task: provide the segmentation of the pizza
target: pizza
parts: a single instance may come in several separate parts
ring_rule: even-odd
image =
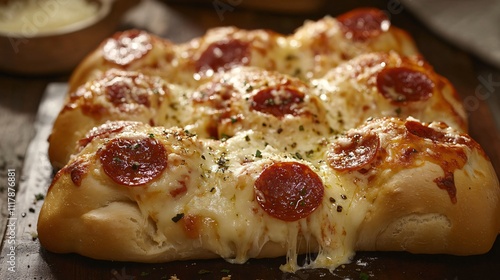
[[[38,221],[38,237],[43,247],[54,253],[76,253],[96,259],[141,262],[160,262],[214,258],[222,258],[233,263],[245,263],[248,259],[287,256],[281,270],[294,272],[302,268],[335,268],[350,261],[357,251],[406,251],[414,253],[468,255],[481,254],[490,250],[500,230],[500,185],[492,165],[481,146],[468,135],[466,114],[458,94],[450,82],[435,72],[420,54],[408,33],[391,25],[382,11],[362,8],[338,16],[307,22],[289,36],[265,30],[245,30],[229,27],[211,29],[202,37],[177,45],[139,29],[120,32],[103,42],[73,73],[64,105],[55,121],[49,141],[49,157],[57,172],[48,190]],[[305,264],[298,263],[297,256],[304,253],[315,253]]]

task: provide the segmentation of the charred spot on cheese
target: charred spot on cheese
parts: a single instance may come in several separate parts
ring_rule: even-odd
[[[126,66],[146,55],[153,47],[150,37],[147,32],[136,30],[131,30],[115,34],[112,38],[111,38],[104,42],[102,49],[104,59],[121,66]]]
[[[264,169],[255,182],[254,187],[256,200],[262,209],[271,216],[284,221],[295,221],[309,216],[321,204],[324,193],[324,186],[322,180],[311,168],[304,164],[296,162],[276,162]]]
[[[286,86],[270,87],[261,90],[251,97],[251,109],[257,111],[268,114],[274,115],[275,117],[282,118],[286,115],[300,115],[301,107],[304,101],[304,93],[293,87],[285,85]]]
[[[434,88],[434,83],[428,75],[420,71],[405,67],[390,67],[384,69],[377,74],[376,80],[378,91],[387,99],[396,104],[404,104],[408,102],[424,101],[428,99],[432,96]]]
[[[196,62],[195,66],[196,72],[205,72],[209,70],[217,71],[230,69],[236,66],[247,65],[250,63],[250,52],[249,43],[234,39],[229,39],[211,43],[200,56]]]
[[[131,186],[137,186],[146,184],[158,177],[167,166],[167,153],[163,145],[153,138],[146,137],[138,139],[116,138],[107,143],[104,149],[100,150],[99,156],[104,172],[115,182],[122,185]]]
[[[342,171],[359,170],[371,163],[374,160],[380,145],[380,140],[376,133],[371,132],[361,133],[356,132],[356,133],[349,134],[339,138],[328,148],[327,157],[330,167],[336,170]]]
[[[365,41],[371,38],[375,37],[388,30],[390,26],[390,22],[386,15],[381,10],[369,8],[358,8],[337,17],[338,21],[341,25],[342,30],[347,38],[356,41]]]

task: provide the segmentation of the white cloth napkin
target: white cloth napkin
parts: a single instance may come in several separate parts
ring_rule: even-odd
[[[426,25],[445,39],[465,50],[474,54],[480,58],[496,67],[500,68],[500,0],[401,0],[402,4]]]

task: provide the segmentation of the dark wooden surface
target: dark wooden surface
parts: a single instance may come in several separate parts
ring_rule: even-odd
[[[166,279],[175,274],[181,279],[219,279],[230,274],[235,279],[336,279],[340,278],[361,279],[368,277],[372,279],[497,279],[500,275],[500,239],[489,253],[481,256],[461,257],[435,255],[431,256],[414,255],[403,253],[359,252],[351,264],[339,268],[332,273],[324,270],[302,271],[295,274],[283,274],[279,269],[279,265],[285,262],[284,258],[257,260],[252,260],[242,265],[233,265],[221,260],[213,260],[156,264],[141,264],[98,261],[75,255],[58,255],[47,252],[40,247],[36,237],[36,220],[42,201],[36,201],[35,196],[46,191],[52,173],[44,153],[32,148],[43,149],[46,144],[45,139],[33,138],[41,133],[35,129],[46,124],[34,124],[42,96],[48,84],[67,81],[69,73],[40,77],[25,77],[12,75],[8,73],[0,73],[0,229],[2,233],[2,248],[0,258],[0,279]],[[500,175],[500,118],[494,119],[500,112],[500,71],[484,62],[444,41],[420,23],[404,7],[400,13],[390,15],[393,24],[405,29],[414,37],[424,57],[435,67],[436,71],[449,79],[465,100],[470,122],[470,133],[484,148],[494,164],[496,171]],[[179,43],[202,33],[208,28],[225,25],[234,25],[244,28],[267,28],[283,33],[290,33],[307,19],[317,19],[327,14],[336,15],[358,6],[373,6],[389,11],[388,1],[351,1],[347,3],[328,4],[320,10],[291,14],[253,9],[250,5],[244,5],[242,1],[232,1],[234,8],[223,12],[223,19],[213,6],[214,1],[199,1],[201,5],[194,6],[169,2],[168,18],[164,18],[169,26],[160,35]],[[16,230],[16,274],[9,271],[9,250],[7,225],[14,221]],[[8,211],[8,170],[15,170],[16,194],[15,215],[10,217]],[[133,23],[128,22],[122,28],[132,27]],[[52,108],[55,112],[60,108]]]

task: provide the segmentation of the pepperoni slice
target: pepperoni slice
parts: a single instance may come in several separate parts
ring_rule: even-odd
[[[409,133],[422,139],[427,139],[432,141],[432,152],[426,160],[430,161],[440,166],[444,172],[444,176],[436,178],[434,181],[438,187],[447,191],[452,203],[456,203],[457,199],[456,195],[457,191],[455,184],[454,175],[455,170],[463,168],[467,161],[467,155],[464,148],[460,145],[466,145],[472,148],[480,149],[480,147],[471,139],[462,135],[448,134],[425,125],[417,121],[405,121],[405,127]],[[418,139],[409,139],[413,142],[418,142]],[[444,128],[447,126],[441,126]]]
[[[223,109],[229,106],[230,101],[237,91],[232,85],[218,81],[206,84],[199,88],[193,95],[193,101],[197,103],[208,103],[212,107],[218,109]]]
[[[77,160],[73,162],[64,167],[61,171],[70,175],[71,180],[74,184],[76,186],[81,186],[82,181],[88,172],[88,162],[81,160]]]
[[[94,138],[107,137],[114,133],[118,133],[128,126],[135,126],[139,124],[138,122],[126,121],[115,121],[109,122],[104,124],[97,127],[92,128],[85,136],[85,138],[80,139],[78,142],[79,148],[83,148],[89,144]]]
[[[378,136],[371,132],[369,132],[364,134],[356,133],[341,138],[342,143],[338,141],[333,144],[329,151],[328,156],[329,163],[332,168],[339,171],[358,170],[362,168],[374,160],[380,145],[380,141]]]
[[[134,77],[114,77],[110,82],[105,85],[105,93],[106,97],[113,105],[117,107],[122,111],[126,111],[133,106],[131,104],[138,104],[146,107],[150,107],[150,103],[148,91],[143,89],[139,89],[136,85],[133,80]]]
[[[375,37],[389,29],[390,22],[386,15],[381,11],[377,9],[365,8],[359,8],[338,16],[337,19],[341,25],[345,36],[356,41],[366,41],[367,39]]]
[[[324,193],[324,187],[322,181],[316,173],[307,166],[303,164],[295,162],[277,162],[264,169],[256,181],[254,186],[256,199],[258,203],[267,214],[284,221],[295,221],[309,216],[321,203]]]
[[[453,143],[455,138],[447,136],[446,134],[424,125],[421,123],[417,121],[406,121],[405,124],[406,129],[412,134],[421,138],[424,138],[432,140],[434,142],[442,142]]]
[[[119,138],[110,141],[100,153],[100,159],[105,173],[114,181],[119,184],[129,186],[136,186],[143,185],[153,180],[160,175],[167,165],[167,154],[165,149],[162,144],[155,139],[150,138],[136,139],[129,139]]]
[[[85,175],[87,174],[88,164],[87,162],[81,162],[77,161],[75,162],[69,166],[70,172],[70,176],[73,183],[77,186],[81,186],[82,181]]]
[[[58,171],[55,175],[50,186],[49,186],[48,190],[49,192],[52,188],[60,178],[61,176],[65,174],[69,174],[71,180],[75,186],[79,187],[88,172],[88,167],[89,163],[85,161],[81,160],[76,160]]]
[[[104,59],[105,59],[118,65],[125,66],[144,56],[152,49],[151,38],[146,32],[137,30],[132,30],[119,33],[106,41],[102,49]]]
[[[386,98],[395,103],[399,103],[421,101],[427,100],[433,95],[434,83],[425,73],[404,67],[396,67],[394,68],[386,68],[379,72],[376,79],[378,91]]]
[[[452,144],[466,145],[471,148],[475,148],[481,150],[479,144],[469,137],[465,135],[461,135],[447,134],[429,127],[417,121],[406,121],[405,124],[406,129],[412,134],[421,138],[431,139],[434,142],[439,142],[443,143]],[[449,127],[445,123],[443,128]]]
[[[215,71],[230,69],[237,65],[248,65],[250,61],[250,56],[249,43],[234,39],[229,39],[231,40],[220,41],[210,44],[197,61],[195,66],[197,72],[203,72],[211,69]]]
[[[296,88],[288,86],[281,86],[277,88],[266,88],[258,92],[252,97],[251,104],[251,109],[264,113],[273,115],[280,118],[287,114],[294,115],[298,115],[300,111],[300,105],[304,100],[304,93],[300,92]]]

